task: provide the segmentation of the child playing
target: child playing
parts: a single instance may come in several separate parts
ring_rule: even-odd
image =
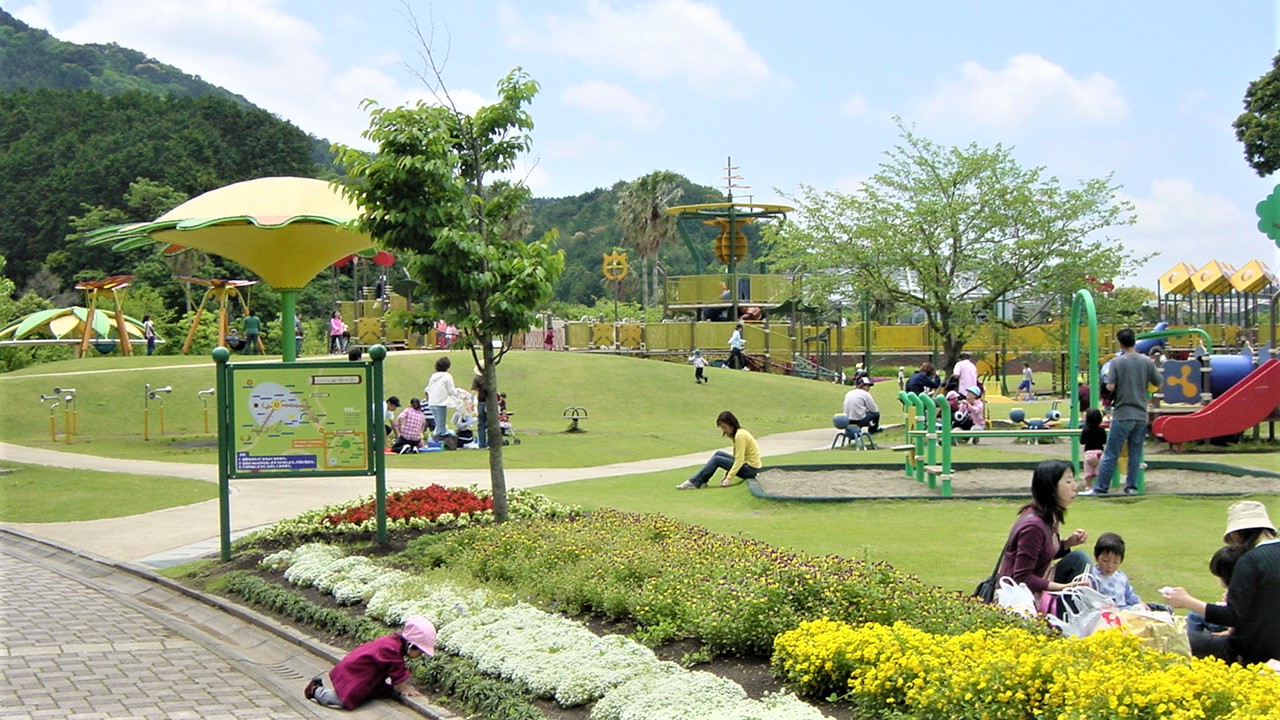
[[[970,430],[985,430],[985,403],[981,400],[982,390],[979,386],[971,386],[966,388],[963,395],[959,400],[959,408],[957,412],[967,419],[963,429]],[[974,437],[971,442],[976,445],[979,441],[978,437]]]
[[[1084,452],[1083,460],[1084,474],[1084,480],[1087,486],[1096,478],[1107,439],[1107,432],[1102,426],[1102,411],[1097,408],[1090,408],[1085,415],[1085,424],[1081,431],[1080,442]]]
[[[386,695],[392,689],[402,695],[415,696],[421,694],[409,683],[410,675],[404,658],[415,659],[423,655],[435,656],[436,631],[431,621],[419,616],[405,617],[404,632],[390,634],[359,646],[346,655],[328,674],[329,682],[325,684],[323,676],[314,677],[304,690],[305,697],[327,707],[354,710],[375,694]]]
[[[704,369],[708,363],[702,356],[699,350],[695,349],[689,359],[695,368],[695,383],[699,384],[709,382],[704,374]]]
[[[1094,588],[1111,599],[1118,608],[1144,610],[1148,609],[1134,590],[1126,574],[1119,569],[1125,557],[1125,543],[1117,533],[1105,532],[1100,535],[1095,543],[1094,552],[1095,565],[1089,569],[1091,583]]]
[[[1028,401],[1035,401],[1033,382],[1034,382],[1032,369],[1029,362],[1023,361],[1022,379],[1017,389],[1020,392],[1025,391],[1025,395],[1021,399]]]

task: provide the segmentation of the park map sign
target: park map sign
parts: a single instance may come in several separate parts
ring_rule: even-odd
[[[223,562],[231,560],[230,479],[242,477],[375,476],[376,540],[386,544],[386,470],[380,396],[383,391],[383,362],[388,351],[377,344],[368,349],[369,361],[273,362],[229,363],[230,351],[224,347],[215,348],[218,436],[220,557]]]
[[[375,472],[371,447],[374,442],[371,411],[375,404],[368,363],[283,364],[265,363],[228,366],[230,397],[227,429],[230,435],[228,469],[230,477],[274,475],[369,475]]]

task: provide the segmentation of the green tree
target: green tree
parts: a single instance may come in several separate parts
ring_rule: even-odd
[[[665,212],[682,194],[682,177],[669,171],[656,171],[641,177],[625,186],[618,196],[618,219],[624,242],[634,248],[639,264],[642,308],[648,308],[659,296],[658,254],[664,244],[676,235],[678,218]]]
[[[966,343],[986,321],[1016,326],[1013,320],[999,320],[1001,303],[1054,307],[1085,282],[1085,277],[1115,278],[1139,262],[1122,244],[1102,235],[1109,228],[1134,223],[1132,204],[1118,200],[1111,178],[1087,180],[1074,189],[1063,188],[1057,178],[1045,177],[1043,168],[1023,169],[1005,147],[942,147],[909,131],[899,121],[902,143],[887,153],[877,173],[852,195],[803,187],[793,221],[766,229],[767,259],[776,269],[804,274],[807,300],[818,303],[836,294],[887,299],[922,310],[930,330],[943,342],[946,366],[952,366]]]
[[[382,246],[397,252],[437,311],[461,330],[482,370],[488,391],[486,403],[490,468],[495,515],[499,522],[507,518],[507,500],[497,408],[497,367],[513,336],[535,325],[537,308],[549,299],[564,265],[564,255],[554,248],[556,234],[551,231],[538,240],[526,241],[528,188],[505,180],[487,182],[489,174],[511,171],[519,154],[528,150],[533,122],[525,107],[537,93],[538,84],[518,67],[498,83],[499,100],[469,115],[457,109],[446,91],[439,92],[445,104],[372,109],[370,128],[363,135],[377,146],[373,156],[342,147],[340,157],[350,176],[342,190],[362,209],[360,224]]]
[[[1266,177],[1280,168],[1280,53],[1272,60],[1272,69],[1257,80],[1250,83],[1244,97],[1244,111],[1233,123],[1237,138],[1244,146],[1246,162],[1261,177]]]

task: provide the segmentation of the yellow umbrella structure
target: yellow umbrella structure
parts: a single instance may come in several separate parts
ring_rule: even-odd
[[[151,222],[106,228],[90,234],[89,244],[112,244],[115,249],[131,249],[154,241],[168,244],[167,253],[192,248],[224,257],[243,265],[282,293],[283,338],[294,338],[296,293],[320,272],[338,259],[373,248],[372,237],[354,228],[354,221],[361,212],[329,182],[299,177],[267,177],[237,183],[205,193],[182,204]],[[296,360],[295,343],[282,342],[285,362]]]
[[[88,316],[84,326],[90,330],[82,334],[79,356],[84,356],[92,339],[97,326],[93,321],[101,296],[109,294],[113,303],[118,337],[125,338],[127,334],[120,302],[120,291],[127,287],[134,276],[130,275],[120,275],[94,281],[84,281],[77,284],[74,288],[86,291]],[[127,356],[131,354],[131,342],[120,342],[119,349],[121,354]],[[106,333],[98,333],[104,338]]]
[[[127,345],[144,337],[142,323],[136,319],[108,310],[98,310],[92,313],[87,307],[74,306],[70,307],[42,310],[22,317],[0,329],[0,345],[29,345],[52,344],[74,345],[81,353],[85,336],[116,344]],[[126,340],[121,343],[119,331],[123,326]]]

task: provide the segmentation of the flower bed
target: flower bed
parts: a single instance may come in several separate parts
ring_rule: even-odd
[[[561,607],[572,614],[588,611],[639,624],[639,636],[652,645],[680,638],[696,638],[716,652],[767,657],[772,653],[774,637],[806,620],[827,616],[853,623],[906,621],[929,631],[954,634],[974,629],[1017,626],[1033,632],[1049,633],[1043,622],[1015,618],[999,609],[926,584],[883,563],[870,563],[833,556],[815,557],[785,552],[764,543],[724,535],[655,515],[634,515],[603,509],[583,517],[474,528],[415,539],[401,557],[426,567],[445,566],[464,570],[481,581],[515,589],[546,607]]]
[[[1013,628],[974,631],[952,636],[925,633],[904,623],[853,625],[819,618],[780,635],[775,642],[774,671],[802,695],[841,695],[873,716],[896,710],[912,717],[981,718],[995,720],[1024,720],[1030,716],[1065,720],[1153,718],[1174,719],[1209,718],[1240,720],[1280,716],[1280,677],[1260,667],[1248,668],[1147,650],[1135,636],[1108,630],[1081,640],[1048,637]]]
[[[426,487],[388,493],[386,498],[388,530],[425,530],[493,523],[491,491],[475,487],[465,488],[447,488],[434,484]],[[281,521],[244,539],[246,543],[264,540],[295,541],[367,534],[376,531],[375,496],[369,495],[350,502],[326,506]],[[557,503],[544,496],[527,490],[514,489],[508,491],[508,517],[513,520],[572,517],[581,513],[580,508]]]
[[[788,693],[758,701],[749,698],[737,683],[705,673],[692,673],[672,663],[659,661],[650,649],[619,635],[598,636],[579,623],[481,590],[467,591],[446,583],[424,584],[422,580],[362,556],[347,556],[336,546],[314,543],[270,555],[259,563],[264,569],[284,570],[285,578],[296,585],[368,598],[367,615],[395,627],[410,613],[431,618],[439,630],[438,650],[474,661],[478,669],[489,675],[509,679],[538,697],[552,698],[565,708],[598,701],[591,713],[592,720],[622,720],[657,717],[709,720],[822,720],[822,713]],[[681,692],[675,698],[667,693],[675,687]],[[610,697],[617,691],[623,694],[622,700]]]

